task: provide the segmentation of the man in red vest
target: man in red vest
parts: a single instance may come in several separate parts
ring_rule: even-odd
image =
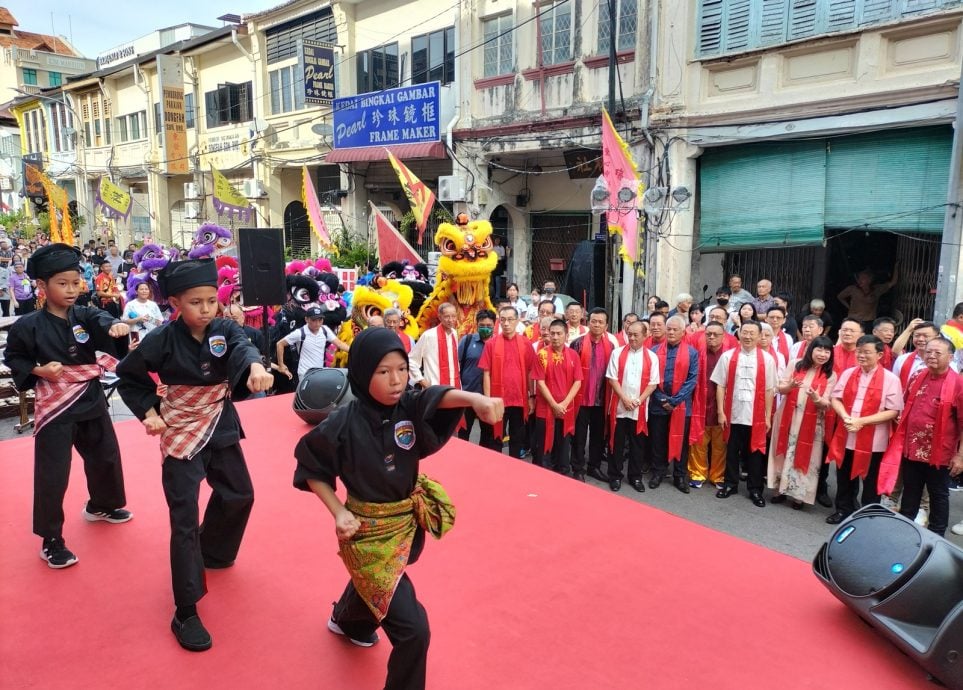
[[[729,348],[724,345],[725,328],[724,324],[711,320],[704,331],[705,346],[699,348],[699,377],[694,404],[692,424],[698,423],[695,415],[703,415],[703,430],[696,443],[692,445],[689,460],[690,486],[694,488],[701,488],[707,479],[716,485],[717,489],[723,489],[726,463],[726,444],[723,433],[723,428],[719,425],[716,396],[716,384],[709,379],[723,352]]]
[[[902,472],[903,484],[900,513],[911,520],[917,518],[924,486],[928,489],[930,498],[928,529],[943,537],[949,521],[949,491],[950,473],[958,474],[963,468],[963,445],[960,433],[963,416],[963,379],[949,367],[956,348],[947,338],[937,337],[926,343],[923,355],[927,370],[919,372],[911,381],[904,395],[905,404],[897,429],[883,457],[878,484],[878,493],[887,494],[893,491],[898,473]]]
[[[614,351],[609,361],[606,376],[613,393],[609,409],[610,441],[608,467],[609,488],[613,491],[619,491],[621,487],[623,463],[627,444],[629,449],[628,479],[632,487],[639,492],[645,492],[642,464],[646,444],[648,399],[659,383],[658,357],[644,346],[642,322],[634,322],[628,328],[629,344]]]
[[[710,378],[717,385],[716,397],[719,425],[723,428],[727,443],[725,486],[716,492],[716,498],[725,499],[738,492],[741,461],[745,461],[748,475],[747,482],[750,499],[756,507],[764,507],[766,503],[763,497],[767,435],[771,427],[772,411],[777,379],[776,365],[774,357],[758,348],[762,329],[757,321],[743,323],[739,331],[740,347],[723,353]]]
[[[536,387],[535,419],[532,442],[533,464],[548,467],[566,476],[570,473],[569,461],[571,439],[574,433],[577,408],[576,398],[582,383],[582,371],[579,359],[575,352],[565,344],[568,329],[564,320],[555,320],[549,325],[550,345],[537,353],[530,375]]]
[[[670,462],[673,463],[673,483],[678,490],[687,495],[690,491],[687,474],[688,452],[688,439],[693,407],[692,402],[699,370],[699,359],[697,351],[685,342],[686,319],[677,314],[666,320],[666,341],[655,347],[654,352],[659,360],[660,384],[649,399],[649,437],[651,452],[652,468],[649,489],[659,488]]]
[[[534,410],[535,394],[533,385],[529,379],[529,373],[535,361],[535,354],[531,344],[524,337],[516,335],[517,309],[509,306],[499,310],[500,333],[487,340],[478,365],[483,371],[483,389],[485,396],[502,398],[505,408],[504,421],[495,425],[495,436],[496,442],[503,437],[503,431],[507,430],[509,437],[509,454],[515,458],[520,458],[526,442],[526,424],[528,417]]]
[[[609,360],[617,345],[616,339],[607,332],[608,315],[605,309],[597,307],[590,310],[588,322],[589,333],[572,342],[572,348],[579,358],[582,372],[582,386],[579,392],[579,405],[576,419],[572,459],[573,477],[584,481],[585,474],[605,483],[609,479],[602,471],[601,466],[606,432],[605,413],[607,387],[606,382],[606,371]],[[584,454],[588,442],[588,463],[587,468]]]
[[[913,350],[899,355],[893,364],[892,369],[893,373],[897,375],[904,390],[907,388],[911,379],[918,373],[927,367],[922,356],[927,343],[939,335],[939,331],[934,323],[926,321],[920,321],[915,327],[912,334],[912,340]]]
[[[827,461],[836,463],[837,493],[835,503],[836,511],[825,520],[829,524],[839,524],[856,510],[860,484],[862,479],[862,506],[878,502],[877,481],[882,456],[890,441],[892,422],[903,407],[902,390],[897,376],[878,365],[883,353],[883,343],[876,336],[866,335],[858,338],[856,356],[858,365],[842,372],[832,393],[832,407],[837,416],[837,424],[830,443]],[[851,322],[844,320],[844,327]]]

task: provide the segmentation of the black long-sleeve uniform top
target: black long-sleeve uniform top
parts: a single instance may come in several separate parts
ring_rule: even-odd
[[[97,307],[76,305],[68,308],[65,320],[43,308],[20,317],[10,329],[3,359],[12,372],[17,390],[24,391],[35,387],[38,377],[32,373],[33,368],[56,361],[68,367],[96,363],[96,352],[100,351],[116,356],[115,340],[107,333],[111,326],[120,322],[115,317]],[[99,379],[90,381],[81,397],[57,418],[58,422],[80,421],[98,416],[107,407]]]
[[[261,361],[260,355],[240,326],[231,320],[218,318],[211,320],[201,342],[195,339],[180,318],[156,328],[141,340],[137,348],[129,353],[116,369],[120,379],[117,389],[125,403],[138,418],[143,420],[152,407],[159,413],[160,399],[156,393],[156,384],[149,374],[155,371],[165,385],[209,386],[227,382],[231,389],[247,374],[251,364]],[[224,408],[209,444],[215,448],[230,446],[244,437],[233,403],[227,398],[224,402]]]
[[[446,443],[454,432],[463,412],[461,408],[439,410],[438,405],[449,387],[433,386],[426,389],[406,391],[394,407],[382,411],[357,399],[338,409],[300,440],[295,450],[297,465],[294,476],[294,487],[309,492],[308,479],[319,480],[336,489],[336,478],[340,477],[352,497],[361,501],[382,503],[399,501],[409,497],[415,487],[420,459],[436,452]]]

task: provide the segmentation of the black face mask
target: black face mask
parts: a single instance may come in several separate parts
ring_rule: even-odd
[[[717,298],[717,302],[720,306],[724,306],[728,304],[730,299],[722,297],[718,297],[720,298]]]

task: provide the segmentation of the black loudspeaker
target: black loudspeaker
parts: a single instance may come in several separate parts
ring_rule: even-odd
[[[350,389],[346,369],[336,368],[319,368],[310,370],[300,379],[294,396],[293,409],[302,420],[313,425],[320,424],[336,407],[346,404],[355,399]]]
[[[575,300],[586,305],[590,308],[605,305],[605,242],[582,241],[576,247],[571,260],[569,269],[562,287],[561,292],[570,296]]]
[[[963,688],[963,550],[902,516],[876,504],[861,508],[841,524],[830,539],[820,549],[813,562],[814,573],[833,594],[934,677],[950,688]]]
[[[237,231],[241,293],[245,306],[262,305],[267,306],[283,304],[286,300],[286,292],[284,268],[284,256],[283,233],[282,229],[264,228],[242,228]]]

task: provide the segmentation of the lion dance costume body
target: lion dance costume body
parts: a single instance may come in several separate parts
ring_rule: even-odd
[[[439,225],[434,240],[441,253],[437,270],[435,287],[423,304],[416,318],[418,329],[422,332],[438,324],[438,307],[445,302],[453,303],[458,310],[458,331],[460,336],[473,332],[477,312],[483,309],[495,310],[489,296],[491,275],[497,265],[498,257],[493,251],[491,223],[485,220],[469,221],[467,214],[459,213],[455,224],[443,223]]]
[[[337,337],[349,346],[357,334],[368,326],[368,318],[373,315],[383,315],[384,311],[390,308],[399,309],[402,314],[403,330],[414,339],[418,337],[419,331],[410,317],[409,310],[414,294],[412,288],[394,279],[378,278],[373,284],[365,286],[356,286],[352,296],[350,317],[341,326]],[[347,352],[338,352],[335,357],[335,366],[346,366]]]

